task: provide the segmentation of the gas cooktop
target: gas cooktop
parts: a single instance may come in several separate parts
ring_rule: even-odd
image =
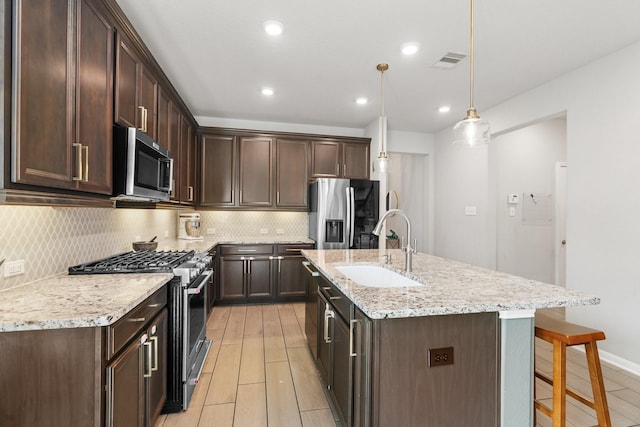
[[[71,267],[68,270],[70,275],[93,274],[141,273],[149,273],[172,272],[177,267],[193,257],[195,251],[142,251],[136,252],[132,251],[114,255],[103,259],[86,263]]]

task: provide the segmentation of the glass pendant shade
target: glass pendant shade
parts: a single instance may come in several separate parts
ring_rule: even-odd
[[[456,124],[453,129],[453,144],[468,147],[474,147],[483,144],[488,144],[490,141],[490,126],[488,122],[477,115],[474,109],[470,109],[467,114],[466,118]]]
[[[388,172],[389,168],[389,160],[385,152],[380,152],[376,160],[376,171],[382,173],[384,173]]]

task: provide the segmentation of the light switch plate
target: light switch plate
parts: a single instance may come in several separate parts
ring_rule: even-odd
[[[508,199],[507,203],[510,204],[516,204],[519,202],[519,198],[518,194],[508,194]]]
[[[473,216],[477,215],[477,207],[475,206],[465,206],[465,215],[468,216]]]

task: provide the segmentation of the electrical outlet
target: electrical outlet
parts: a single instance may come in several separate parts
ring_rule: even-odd
[[[5,262],[4,267],[4,277],[9,277],[25,273],[25,260],[17,260],[15,261],[9,261]]]
[[[454,363],[454,347],[444,347],[446,348],[428,349],[429,359],[429,367],[432,367],[445,365],[449,365]]]
[[[276,230],[276,234],[284,234],[284,229],[280,228],[277,228]]]
[[[216,233],[216,228],[207,228],[207,231],[206,231],[208,235],[215,235]]]
[[[169,237],[169,231],[167,230],[164,231],[164,235],[165,239],[167,237]]]
[[[260,234],[266,234],[268,233],[268,229],[266,228],[262,228],[259,230]]]

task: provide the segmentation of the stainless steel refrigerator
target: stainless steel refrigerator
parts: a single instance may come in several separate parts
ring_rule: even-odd
[[[316,249],[373,249],[378,248],[378,239],[372,232],[379,218],[379,181],[366,180],[321,178],[310,185],[309,192],[310,201],[309,224],[309,237],[316,241]]]

